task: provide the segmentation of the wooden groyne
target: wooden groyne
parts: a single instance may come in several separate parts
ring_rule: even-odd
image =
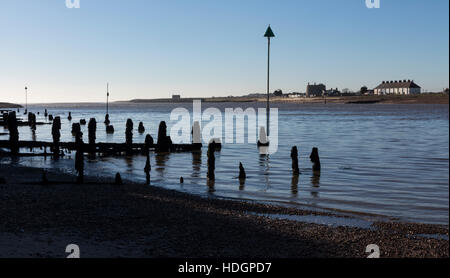
[[[18,120],[17,123],[18,126],[31,126],[32,124],[31,122]],[[41,122],[37,122],[34,124],[38,126],[47,125],[51,125],[51,123]],[[2,120],[0,120],[0,126],[6,126],[7,124],[8,123]]]
[[[93,152],[102,154],[119,155],[124,154],[129,151],[129,145],[126,143],[96,143],[95,145],[87,144],[84,145],[84,149],[85,153],[89,153]],[[18,141],[18,147],[20,148],[32,150],[37,149],[44,150],[48,149],[51,150],[54,146],[54,142],[30,141]],[[183,152],[199,150],[202,148],[202,144],[172,144],[167,151],[174,152]],[[143,143],[133,143],[131,146],[132,150],[132,154],[145,154],[145,152],[147,145]],[[64,149],[70,151],[77,151],[77,146],[76,142],[59,142],[58,144],[60,149]],[[10,149],[12,144],[7,140],[0,140],[0,148],[5,148]],[[157,144],[148,145],[149,150],[158,151],[159,149]]]
[[[90,119],[88,129],[88,144],[82,143],[80,149],[80,142],[60,142],[60,134],[61,124],[60,117],[55,117],[53,121],[52,132],[53,142],[35,141],[20,141],[17,128],[19,125],[15,112],[11,112],[3,115],[6,125],[10,133],[10,140],[0,140],[0,148],[11,149],[11,155],[42,155],[44,156],[52,154],[57,157],[63,154],[60,150],[74,151],[92,154],[115,155],[123,155],[146,154],[152,150],[158,152],[183,152],[201,150],[202,143],[184,144],[173,144],[169,136],[166,135],[167,131],[166,123],[162,121],[159,126],[157,143],[155,144],[151,136],[147,135],[145,143],[133,143],[133,123],[131,119],[128,119],[126,125],[126,141],[123,143],[95,143],[97,124],[95,118]],[[72,134],[75,136],[80,136],[81,141],[83,136],[79,123],[72,124]],[[36,121],[36,116],[30,112],[29,116],[30,126],[35,129]],[[32,154],[19,154],[19,149],[29,149]],[[40,154],[32,151],[35,149],[44,150]]]
[[[92,159],[98,154],[105,156],[119,156],[146,155],[146,161],[144,169],[146,176],[146,183],[150,185],[151,177],[150,151],[162,153],[177,152],[192,152],[193,158],[193,165],[197,164],[199,170],[201,166],[201,155],[202,143],[182,144],[173,144],[171,137],[167,135],[167,124],[162,120],[159,125],[156,145],[150,133],[146,135],[144,143],[133,143],[133,122],[130,118],[126,120],[125,143],[96,143],[97,122],[95,118],[90,118],[88,126],[88,143],[84,143],[81,126],[87,123],[85,119],[80,120],[80,123],[72,123],[72,134],[75,138],[75,142],[60,142],[61,134],[61,119],[58,115],[52,119],[52,127],[51,131],[53,142],[19,140],[18,120],[14,111],[7,114],[3,114],[3,118],[9,133],[9,140],[0,140],[0,155],[9,155],[14,157],[25,156],[52,156],[56,160],[68,153],[75,152],[75,168],[78,174],[77,183],[84,184],[84,160],[86,153]],[[220,151],[222,146],[218,138],[211,140],[208,146],[207,157],[207,184],[210,188],[210,192],[214,192],[216,161],[215,152]],[[300,172],[299,167],[297,146],[293,146],[291,150],[292,170],[292,192],[298,193],[298,183]],[[312,170],[314,175],[312,180],[314,187],[319,185],[321,166],[318,148],[314,147],[310,155],[310,159],[313,164]],[[243,163],[239,162],[239,190],[244,189],[247,176]],[[192,134],[192,142],[200,142],[201,135],[198,121],[193,123],[191,134]],[[28,121],[33,132],[36,130],[36,115],[28,112]],[[262,128],[258,148],[270,145]],[[115,184],[122,186],[123,182],[120,173],[116,173]],[[138,129],[139,134],[145,133],[144,124],[140,121]],[[44,172],[41,184],[49,184]],[[29,149],[30,153],[21,153],[20,149]],[[106,127],[112,127],[109,122],[105,120]],[[184,184],[184,178],[180,176],[180,184]],[[9,154],[1,149],[10,149]],[[37,148],[41,152],[34,152]]]
[[[144,143],[139,144],[133,143],[133,121],[129,118],[126,123],[126,140],[122,143],[96,143],[96,134],[97,122],[95,118],[90,119],[88,127],[88,144],[82,143],[81,125],[86,125],[86,120],[82,119],[79,123],[72,123],[72,135],[80,140],[77,142],[60,142],[61,119],[58,116],[54,118],[48,115],[52,125],[52,134],[53,142],[33,141],[20,141],[17,127],[21,125],[21,120],[16,115],[15,110],[8,113],[3,113],[0,124],[3,124],[9,131],[10,139],[0,141],[0,148],[6,148],[11,150],[10,155],[48,155],[53,154],[56,158],[64,154],[59,150],[75,151],[78,153],[82,153],[112,155],[123,155],[146,154],[151,150],[158,152],[181,152],[201,150],[202,143],[184,144],[173,144],[170,136],[167,136],[167,127],[164,121],[160,122],[158,133],[157,143],[155,144],[153,138],[148,134]],[[28,113],[28,122],[22,122],[30,126],[34,132],[36,129],[36,115],[32,113]],[[32,154],[20,154],[19,149],[29,149]],[[141,122],[139,132],[144,132],[143,124]],[[36,149],[44,150],[40,154],[32,151]]]
[[[26,126],[39,125],[43,125],[52,124],[49,122],[37,122],[36,119],[36,115],[32,113],[29,113],[28,116],[28,120],[26,121],[20,118],[16,118],[17,127],[18,126]],[[0,126],[2,126],[7,127],[8,123],[8,116],[10,112],[7,112],[3,110],[0,112],[1,117],[0,118]]]

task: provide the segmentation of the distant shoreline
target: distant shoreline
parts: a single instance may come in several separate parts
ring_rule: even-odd
[[[378,104],[449,104],[449,95],[445,94],[427,93],[428,94],[412,95],[372,96],[356,96],[324,97],[303,98],[271,97],[270,101],[274,103],[279,103],[318,104]],[[135,103],[139,104],[148,103],[182,103],[191,102],[194,100],[200,100],[203,102],[266,102],[266,98],[250,97],[214,97],[210,98],[193,98],[171,99],[136,99],[128,101],[119,101],[114,103]]]
[[[0,102],[0,109],[9,108],[22,108],[22,106],[18,104],[10,103],[8,103]]]
[[[315,104],[398,104],[449,104],[449,95],[441,93],[425,93],[419,95],[363,96],[355,96],[325,97],[318,97],[308,98],[302,97],[298,98],[278,97],[270,97],[271,103]],[[121,104],[136,104],[159,103],[191,103],[195,100],[200,100],[205,103],[220,103],[229,102],[242,103],[265,102],[268,100],[263,97],[256,97],[238,96],[236,97],[185,98],[177,99],[166,98],[156,99],[137,99],[121,101],[116,101],[110,102],[110,105]],[[77,104],[82,105],[104,105],[104,102],[67,102],[63,103],[29,103],[29,106],[40,105],[60,105],[64,106]],[[22,105],[11,103],[4,103],[0,102],[0,109],[23,108]]]

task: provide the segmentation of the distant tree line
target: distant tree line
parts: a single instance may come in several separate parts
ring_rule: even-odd
[[[276,89],[278,90],[275,90],[273,94],[275,94],[273,95],[279,97],[283,96],[283,91],[280,89]]]

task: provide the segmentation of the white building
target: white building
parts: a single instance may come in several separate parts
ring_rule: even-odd
[[[377,95],[387,95],[392,94],[401,95],[420,94],[421,92],[421,87],[419,86],[411,80],[405,80],[401,81],[384,81],[378,86],[374,89],[374,94]]]
[[[306,93],[293,92],[287,95],[289,96],[287,97],[292,98],[297,98],[306,97]]]

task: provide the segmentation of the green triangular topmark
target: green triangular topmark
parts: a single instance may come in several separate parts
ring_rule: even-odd
[[[268,27],[264,36],[265,37],[275,37],[275,36],[269,24],[269,27]]]

